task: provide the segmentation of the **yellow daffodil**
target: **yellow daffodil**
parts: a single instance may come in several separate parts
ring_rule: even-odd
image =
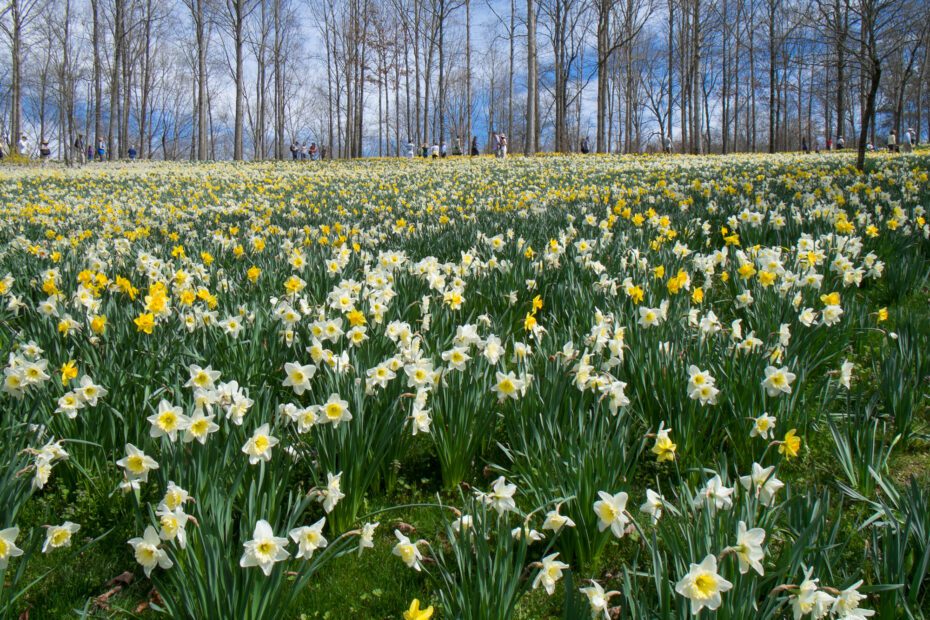
[[[420,601],[417,599],[413,599],[408,609],[404,612],[403,617],[404,620],[429,620],[432,616],[434,612],[433,606],[430,606],[424,609],[420,609]]]

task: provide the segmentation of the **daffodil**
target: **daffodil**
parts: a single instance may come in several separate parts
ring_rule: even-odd
[[[544,557],[541,561],[540,566],[531,586],[535,589],[542,585],[546,592],[550,596],[554,593],[556,584],[561,578],[564,570],[568,569],[569,565],[556,559],[559,553],[555,553]]]
[[[649,516],[653,524],[657,523],[661,517],[665,504],[664,498],[659,494],[651,489],[647,489],[645,502],[640,507],[640,511]]]
[[[143,482],[147,481],[148,473],[153,470],[159,468],[159,464],[154,459],[132,444],[126,444],[125,448],[126,456],[116,462],[117,465],[124,468],[129,479]]]
[[[327,473],[327,483],[325,488],[319,491],[324,510],[328,515],[335,507],[345,496],[341,489],[341,482],[342,472],[337,474]]]
[[[23,555],[23,550],[16,546],[15,542],[19,535],[20,530],[17,526],[0,530],[0,571],[7,569],[10,558],[18,557]]]
[[[801,445],[801,440],[796,433],[796,429],[791,429],[785,434],[783,441],[779,442],[778,451],[788,459],[798,456]]]
[[[334,428],[338,427],[340,423],[352,420],[352,416],[349,410],[347,401],[340,398],[336,393],[330,395],[326,403],[320,406],[320,414],[319,421],[324,424],[332,424]]]
[[[249,464],[254,465],[262,461],[266,462],[270,461],[272,448],[279,443],[279,439],[270,435],[270,425],[266,423],[255,429],[252,435],[242,447],[242,452],[249,456]]]
[[[622,492],[612,495],[601,490],[598,494],[600,499],[593,504],[594,511],[598,518],[598,530],[603,531],[609,528],[614,536],[618,538],[622,538],[626,528],[630,521],[626,511],[626,504],[628,500],[628,496],[626,492]]]
[[[71,546],[72,535],[80,529],[80,525],[66,520],[63,524],[54,526],[47,526],[46,537],[42,549],[43,554],[54,550]]]
[[[413,599],[408,609],[404,612],[403,617],[404,620],[428,620],[432,617],[434,610],[431,605],[424,609],[420,609],[420,601],[417,599]]]
[[[376,529],[380,524],[379,522],[370,523],[370,521],[362,526],[359,538],[359,553],[362,553],[365,548],[374,548],[374,536]]]
[[[656,456],[657,462],[674,461],[677,447],[670,439],[669,434],[672,429],[666,429],[662,424],[656,434],[655,443],[651,450]]]
[[[219,430],[219,426],[214,422],[215,414],[206,415],[202,409],[198,408],[186,421],[183,428],[184,432],[182,439],[184,443],[189,443],[195,440],[204,445],[208,439],[209,435]]]
[[[421,563],[422,559],[422,555],[417,547],[417,543],[411,542],[409,538],[398,530],[394,531],[397,542],[394,547],[392,553],[397,556],[409,567],[417,571],[421,571],[422,567]]]
[[[542,528],[544,530],[552,530],[556,532],[560,531],[563,527],[575,527],[575,522],[567,516],[561,514],[558,505],[555,509],[550,511],[546,514]]]
[[[676,592],[690,601],[691,613],[697,615],[705,608],[712,610],[718,609],[722,602],[722,593],[731,590],[734,585],[718,574],[716,557],[709,553],[700,564],[691,563],[688,573],[677,582],[675,588]]]
[[[268,521],[262,519],[257,522],[254,530],[252,539],[243,544],[244,552],[240,560],[239,565],[244,568],[253,567],[259,567],[266,576],[270,576],[275,563],[283,561],[290,557],[290,553],[285,549],[288,543],[286,538],[275,536],[272,528]]]
[[[610,620],[611,616],[611,611],[609,607],[609,602],[611,597],[622,594],[616,591],[606,592],[602,586],[595,581],[591,580],[591,585],[585,587],[579,588],[579,591],[586,596],[589,604],[592,618],[602,616],[606,620]]]
[[[78,369],[75,360],[70,360],[61,366],[61,381],[62,385],[67,386],[69,382],[77,377],[78,373]]]
[[[155,324],[155,317],[153,313],[140,313],[134,320],[138,332],[144,333],[148,335],[152,335]]]
[[[303,559],[310,560],[314,552],[318,549],[326,547],[328,543],[322,532],[327,518],[323,517],[311,526],[304,526],[292,529],[288,535],[298,546],[298,551],[295,557],[298,559]]]
[[[505,478],[501,476],[493,483],[491,492],[487,493],[476,492],[477,498],[493,508],[500,516],[507,512],[516,510],[516,505],[513,498],[517,488],[515,484],[508,484]]]
[[[760,437],[763,439],[768,439],[769,433],[773,431],[776,423],[776,417],[764,413],[753,420],[753,427],[750,432],[750,437]]]
[[[764,576],[764,569],[761,562],[764,558],[764,551],[762,547],[766,534],[764,529],[760,528],[747,529],[746,525],[742,520],[738,522],[737,537],[737,542],[732,548],[738,559],[740,573],[745,575],[752,567],[760,576]]]
[[[311,364],[307,365],[302,365],[298,363],[285,363],[285,369],[286,377],[282,385],[285,387],[291,387],[296,395],[300,395],[310,389],[310,381],[316,373],[317,367]]]
[[[758,497],[760,502],[766,506],[772,506],[774,502],[776,494],[784,487],[784,483],[777,479],[773,473],[774,466],[764,467],[757,463],[753,463],[752,468],[752,473],[747,476],[741,476],[739,479],[741,485],[747,490],[752,492],[755,497]]]
[[[510,398],[516,400],[522,396],[526,387],[526,381],[517,377],[513,372],[505,373],[498,371],[496,374],[496,383],[494,386],[494,390],[500,403]]]
[[[768,396],[773,397],[783,394],[791,394],[793,389],[791,385],[796,378],[795,374],[790,372],[787,367],[777,368],[773,366],[767,366],[765,370],[765,377],[763,380],[762,385],[765,389]]]
[[[154,568],[159,567],[165,570],[170,569],[173,565],[173,561],[169,558],[167,554],[160,546],[162,542],[157,532],[152,526],[148,526],[145,531],[142,537],[133,538],[127,542],[133,549],[136,561],[142,566],[146,576],[150,577]]]
[[[172,405],[163,398],[159,403],[157,413],[146,418],[151,425],[150,436],[156,438],[166,436],[172,441],[176,440],[178,431],[188,428],[189,421],[180,408]]]

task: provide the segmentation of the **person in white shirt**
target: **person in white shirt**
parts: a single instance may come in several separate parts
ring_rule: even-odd
[[[910,130],[908,130],[903,132],[902,139],[902,148],[903,152],[907,153],[911,152],[912,148],[912,141],[913,139]]]
[[[29,153],[29,147],[27,135],[23,134],[17,144],[17,148],[18,152],[21,156],[28,157]]]

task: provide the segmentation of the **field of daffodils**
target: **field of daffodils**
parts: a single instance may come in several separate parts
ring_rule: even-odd
[[[0,618],[176,618],[257,620],[285,618],[550,619],[885,619],[930,617],[930,224],[930,154],[874,155],[865,174],[855,172],[852,154],[703,157],[563,157],[244,164],[121,164],[0,171],[0,582]]]

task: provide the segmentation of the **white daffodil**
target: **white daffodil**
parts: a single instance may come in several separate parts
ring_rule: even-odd
[[[174,406],[163,398],[159,403],[157,413],[147,418],[147,421],[151,424],[150,437],[157,438],[167,436],[170,441],[176,441],[178,430],[183,430],[187,427],[189,420],[183,413],[181,407]]]
[[[359,541],[359,553],[361,554],[364,549],[374,547],[374,535],[377,528],[380,524],[379,522],[369,523],[364,524],[361,529]]]
[[[499,402],[502,402],[509,398],[516,400],[524,394],[526,387],[526,381],[517,377],[514,372],[503,373],[499,371],[496,374],[496,382],[493,388],[497,396]]]
[[[875,615],[875,611],[859,607],[860,603],[867,598],[857,590],[864,583],[861,579],[849,587],[841,591],[836,597],[831,609],[832,613],[843,619],[850,620],[861,620]]]
[[[753,419],[753,427],[750,433],[750,437],[760,437],[766,440],[769,438],[769,433],[773,432],[776,422],[776,418],[764,412],[763,414]]]
[[[145,531],[142,538],[138,537],[128,540],[128,544],[133,548],[135,560],[143,567],[146,576],[150,577],[152,571],[156,566],[166,570],[172,567],[173,563],[164,550],[160,548],[161,540],[156,530],[152,526],[148,526]]]
[[[184,505],[190,498],[189,493],[184,489],[176,485],[173,481],[169,481],[165,494],[161,503],[169,509],[173,510]]]
[[[851,388],[852,372],[854,368],[854,364],[845,359],[840,368],[840,384],[848,390]]]
[[[695,500],[695,505],[702,508],[705,504],[710,505],[717,509],[729,509],[732,505],[732,498],[731,496],[734,492],[734,488],[730,488],[723,485],[722,480],[718,474],[715,474],[706,484]]]
[[[203,409],[197,409],[194,413],[187,421],[182,439],[184,443],[189,443],[195,440],[204,445],[207,440],[209,435],[219,430],[219,426],[214,422],[215,414],[205,415]]]
[[[612,495],[608,492],[600,491],[597,495],[601,498],[593,503],[593,508],[598,518],[598,530],[603,531],[609,528],[614,536],[621,539],[630,520],[626,512],[626,506],[628,499],[628,493],[622,492]]]
[[[516,510],[516,505],[513,498],[516,491],[516,485],[507,483],[506,479],[502,475],[493,483],[491,492],[487,494],[476,492],[476,496],[485,503],[493,508],[500,516],[507,512]]]
[[[591,580],[591,585],[586,587],[579,588],[580,592],[587,597],[589,604],[592,618],[602,616],[606,620],[610,620],[611,616],[609,606],[609,601],[612,596],[621,594],[614,591],[606,592],[600,584],[595,581]]]
[[[298,546],[298,551],[295,557],[299,559],[311,559],[314,552],[318,549],[326,547],[328,543],[322,532],[327,518],[323,517],[311,526],[304,526],[292,529],[288,535]]]
[[[640,507],[640,511],[649,516],[654,524],[661,518],[665,503],[664,497],[650,489],[647,489],[646,494],[646,500]]]
[[[334,428],[338,427],[340,423],[350,421],[352,416],[348,408],[348,402],[340,398],[338,394],[332,393],[326,403],[321,406],[319,412],[319,422],[324,424],[327,423],[332,424]]]
[[[773,366],[767,366],[765,370],[765,377],[761,385],[766,389],[768,396],[775,397],[781,394],[792,394],[792,389],[791,384],[796,379],[796,375],[790,372],[787,367],[777,368]]]
[[[92,407],[97,405],[99,399],[107,395],[108,391],[104,388],[96,383],[88,376],[84,374],[79,381],[79,386],[75,391],[87,405]]]
[[[181,549],[186,548],[186,525],[190,518],[183,510],[180,505],[172,509],[162,504],[156,512],[160,526],[159,537],[163,540],[167,541],[176,540]]]
[[[306,391],[310,389],[310,381],[316,373],[317,367],[311,364],[303,365],[296,363],[285,363],[285,369],[286,377],[282,385],[285,387],[291,387],[296,395],[301,395]]]
[[[184,386],[194,389],[213,389],[215,385],[215,381],[219,379],[221,375],[220,371],[213,370],[210,366],[203,368],[197,365],[189,365],[189,379]]]
[[[417,543],[411,542],[410,539],[398,530],[395,530],[395,535],[398,541],[394,547],[392,553],[397,556],[409,567],[420,572],[422,568],[421,564],[422,556],[417,546]]]
[[[567,516],[563,515],[559,512],[559,506],[555,509],[548,512],[545,517],[542,527],[543,530],[552,530],[557,532],[564,527],[575,527],[575,522]]]
[[[48,526],[46,533],[46,537],[42,549],[42,553],[47,553],[53,550],[61,548],[69,547],[71,544],[72,535],[80,529],[80,525],[66,520],[63,524],[54,526]]]
[[[270,462],[272,448],[279,443],[279,440],[269,434],[269,424],[266,423],[255,430],[253,434],[242,447],[242,452],[249,456],[249,463],[254,465],[261,461]]]
[[[784,487],[784,483],[776,478],[773,474],[774,466],[763,468],[759,463],[753,463],[751,475],[745,476],[741,476],[739,479],[741,485],[746,489],[754,493],[754,494],[764,506],[771,506],[774,502],[777,492]]]
[[[732,547],[738,559],[740,574],[748,573],[750,567],[757,572],[760,576],[764,576],[764,568],[761,563],[764,558],[764,551],[762,547],[766,534],[765,530],[760,528],[747,529],[746,523],[741,520],[738,524],[736,545]]]
[[[722,603],[721,593],[728,591],[734,586],[717,573],[717,561],[714,555],[708,554],[700,564],[690,564],[689,572],[675,585],[676,592],[690,601],[692,615],[697,615],[705,607],[711,610],[716,610]]]
[[[558,552],[542,558],[540,570],[534,579],[532,587],[536,590],[541,584],[550,597],[554,592],[556,583],[561,579],[563,570],[568,569],[569,565],[557,560]]]
[[[19,535],[20,531],[18,527],[13,527],[0,530],[0,570],[6,569],[11,558],[22,556],[24,552],[16,546],[15,542]]]
[[[259,566],[266,576],[270,576],[272,570],[275,563],[286,560],[290,555],[286,548],[288,542],[286,538],[276,537],[270,524],[264,520],[259,520],[254,529],[253,538],[243,544],[244,552],[239,563],[242,568]]]
[[[135,481],[146,482],[150,471],[159,468],[159,464],[153,459],[132,444],[125,444],[126,456],[116,462],[117,465],[124,468],[130,481]]]
[[[325,489],[319,491],[324,510],[328,514],[333,510],[340,500],[346,497],[341,490],[341,480],[342,472],[337,474],[327,473],[327,484]]]

